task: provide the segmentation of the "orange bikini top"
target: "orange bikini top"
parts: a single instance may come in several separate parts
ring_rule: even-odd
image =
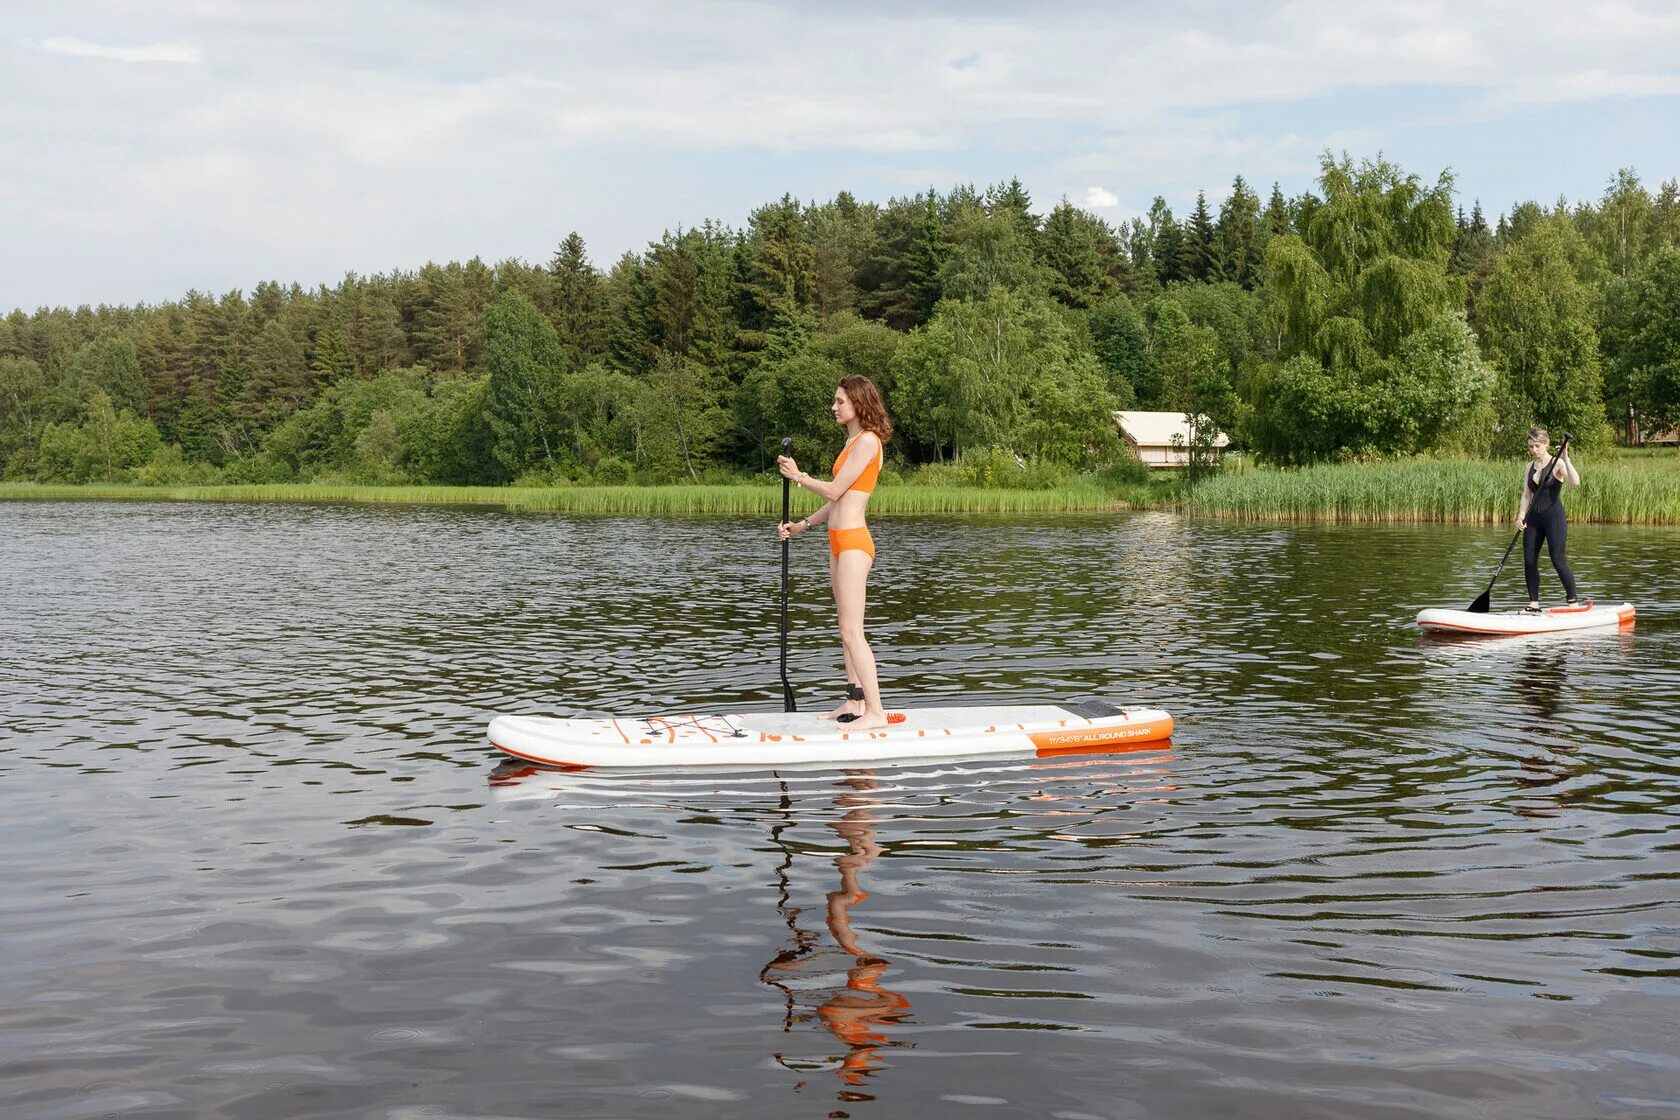
[[[870,494],[875,487],[882,463],[884,449],[878,445],[875,455],[859,476],[849,488],[848,492],[854,490]],[[855,439],[844,446],[834,462],[833,475],[837,478]]]

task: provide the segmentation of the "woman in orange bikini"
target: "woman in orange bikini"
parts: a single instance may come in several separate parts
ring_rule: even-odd
[[[893,429],[878,390],[866,376],[847,376],[838,385],[830,408],[837,422],[847,429],[848,440],[834,463],[832,481],[822,481],[803,472],[791,456],[778,457],[780,474],[826,500],[810,517],[778,526],[778,539],[788,539],[819,523],[828,523],[831,581],[835,598],[848,682],[846,701],[825,717],[847,722],[854,731],[886,726],[889,720],[881,703],[875,659],[863,632],[867,579],[876,552],[864,518],[882,464],[885,444]]]

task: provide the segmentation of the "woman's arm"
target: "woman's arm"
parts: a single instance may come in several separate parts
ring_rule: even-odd
[[[847,492],[879,453],[880,445],[879,439],[874,433],[866,431],[859,436],[842,469],[832,481],[825,482],[801,471],[789,476],[784,469],[784,476],[792,478],[795,483],[825,499],[829,503],[835,502]]]
[[[1564,447],[1559,457],[1557,465],[1554,471],[1555,476],[1567,484],[1580,486],[1580,476],[1569,456],[1567,447]]]
[[[834,503],[828,502],[810,515],[797,521],[782,523],[779,530],[779,535],[784,540],[798,535],[820,523],[828,519]]]
[[[1532,463],[1525,463],[1523,470],[1523,482],[1520,502],[1516,520],[1518,528],[1524,528],[1526,514],[1529,507],[1532,495],[1530,486]]]
[[[825,502],[819,509],[802,519],[805,528],[811,528],[827,521],[834,506],[834,502]]]

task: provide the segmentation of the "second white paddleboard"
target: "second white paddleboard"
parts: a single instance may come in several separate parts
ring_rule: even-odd
[[[1417,617],[1418,626],[1440,633],[1470,635],[1514,635],[1548,633],[1604,627],[1629,626],[1633,624],[1635,613],[1633,604],[1624,602],[1616,605],[1595,606],[1591,604],[1550,608],[1536,613],[1517,611],[1478,613],[1463,610],[1434,608],[1421,611]]]

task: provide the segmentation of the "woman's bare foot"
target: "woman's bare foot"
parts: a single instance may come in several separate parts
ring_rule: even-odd
[[[851,715],[855,717],[860,717],[865,709],[864,701],[847,699],[830,712],[820,714],[817,718],[825,720],[837,720],[843,715]]]
[[[876,712],[866,712],[853,721],[845,725],[848,732],[855,731],[864,731],[888,726],[889,720],[884,710]]]

